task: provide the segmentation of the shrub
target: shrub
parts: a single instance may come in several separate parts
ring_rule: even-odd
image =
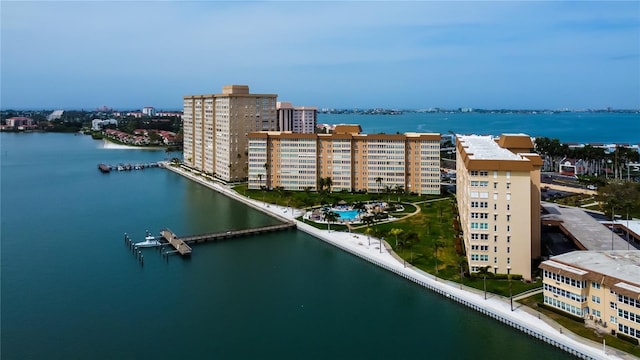
[[[585,320],[581,317],[576,316],[556,308],[543,303],[537,303],[538,307],[543,308],[550,311],[578,322],[584,324]]]
[[[618,332],[616,333],[616,337],[620,339],[631,343],[635,345],[639,345],[640,343],[640,341],[637,339],[622,333]]]

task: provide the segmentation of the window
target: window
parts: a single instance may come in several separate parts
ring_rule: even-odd
[[[510,189],[510,183],[508,183],[510,182],[506,183],[506,188],[509,189]]]
[[[507,237],[507,242],[510,243],[511,236],[509,234]]]
[[[594,303],[598,303],[599,305],[600,301],[600,297],[593,295],[592,296],[592,300]]]
[[[617,309],[617,305],[616,303],[612,301],[611,303],[610,301],[610,307],[613,309]]]
[[[510,247],[507,247],[507,253],[510,253]]]
[[[508,214],[507,217],[507,221],[510,221],[510,216],[512,216]]]
[[[496,189],[497,189],[497,187],[498,183],[496,182],[493,183],[493,188]]]
[[[600,289],[601,285],[598,283],[594,281],[593,283],[592,281],[592,288],[596,289]]]

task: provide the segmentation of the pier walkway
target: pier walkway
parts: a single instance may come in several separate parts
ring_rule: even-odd
[[[177,235],[168,229],[164,229],[160,231],[162,237],[166,240],[175,248],[177,252],[184,256],[186,255],[190,255],[192,251],[191,247],[185,243],[182,239],[179,239]]]
[[[286,223],[246,229],[234,230],[189,236],[179,237],[169,229],[164,229],[160,231],[162,237],[166,240],[175,248],[177,252],[184,256],[191,254],[192,250],[189,244],[215,241],[232,238],[259,234],[271,232],[282,231],[296,228],[296,224],[293,222],[288,222]]]

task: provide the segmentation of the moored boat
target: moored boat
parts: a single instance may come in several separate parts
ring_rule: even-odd
[[[140,248],[149,247],[153,247],[163,245],[158,240],[147,231],[145,238],[145,241],[136,243],[134,243],[135,246]]]
[[[102,164],[102,163],[98,165],[99,170],[104,173],[109,173],[111,170],[111,166],[110,166],[106,164]]]

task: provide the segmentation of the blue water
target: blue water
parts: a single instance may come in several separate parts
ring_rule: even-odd
[[[401,115],[367,115],[345,114],[318,114],[318,123],[338,124],[343,123],[360,124],[364,133],[426,132],[472,134],[499,135],[503,133],[524,133],[531,136],[557,138],[566,143],[615,143],[640,144],[640,113],[609,113],[565,112],[551,114],[501,114],[479,113],[405,113]]]
[[[195,244],[191,259],[161,257],[156,249],[144,249],[145,262],[142,267],[122,239],[124,231],[141,242],[147,229],[155,233],[165,226],[182,235],[261,226],[274,223],[274,219],[166,170],[158,169],[102,174],[97,170],[97,163],[150,162],[174,156],[160,151],[100,149],[91,137],[62,134],[0,134],[1,218],[0,286],[1,304],[0,358],[5,359],[417,359],[495,359],[509,356],[524,360],[569,358],[566,353],[536,340],[303,233],[296,231],[266,234],[216,243]]]
[[[344,221],[351,221],[355,219],[358,214],[358,210],[338,210],[334,209],[333,211],[340,215],[339,219],[337,220]]]

